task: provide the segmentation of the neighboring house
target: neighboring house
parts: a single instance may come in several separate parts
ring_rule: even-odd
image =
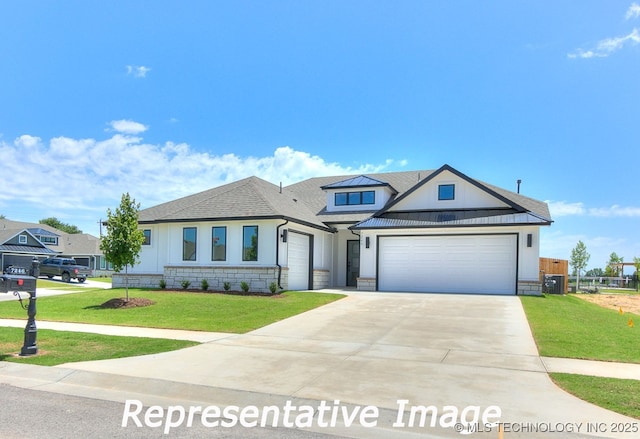
[[[298,290],[352,287],[366,291],[390,291],[507,294],[540,294],[539,261],[540,226],[549,226],[552,222],[546,203],[475,180],[445,164],[436,171],[419,171],[313,178],[282,188],[256,177],[251,177],[139,211],[139,225],[146,237],[138,265],[129,270],[129,285],[156,287],[163,278],[169,288],[179,288],[184,279],[197,289],[204,278],[213,289],[221,289],[225,281],[237,290],[241,281],[249,282],[252,291],[267,291],[271,281],[284,289]],[[114,287],[123,283],[122,275],[114,275]]]
[[[3,272],[9,265],[29,267],[34,256],[42,259],[56,255],[75,258],[78,264],[90,267],[95,275],[112,274],[100,248],[100,239],[88,234],[69,234],[47,225],[6,220],[0,218],[0,262]]]

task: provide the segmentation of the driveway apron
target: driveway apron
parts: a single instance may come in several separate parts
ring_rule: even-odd
[[[380,293],[351,292],[346,298],[322,307],[267,326],[247,334],[233,335],[186,349],[154,355],[111,360],[65,364],[59,367],[156,379],[300,399],[375,406],[394,414],[402,399],[409,406],[455,407],[459,410],[469,406],[479,406],[482,411],[490,406],[498,406],[502,413],[501,422],[547,424],[547,428],[563,428],[570,423],[638,422],[587,403],[562,391],[552,383],[539,356],[519,298],[515,297],[480,295]],[[583,437],[584,425],[578,434],[559,433],[549,437]],[[508,435],[504,437],[539,437],[535,434]],[[608,433],[602,437],[631,437]],[[496,437],[494,432],[482,436]]]

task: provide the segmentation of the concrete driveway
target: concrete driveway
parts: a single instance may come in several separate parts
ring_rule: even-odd
[[[539,356],[518,297],[384,293],[356,293],[342,300],[243,335],[219,335],[219,339],[191,348],[157,355],[61,365],[61,368],[146,378],[159,383],[184,383],[218,389],[219,401],[209,394],[208,403],[262,404],[282,404],[286,401],[326,401],[331,404],[372,405],[380,409],[380,420],[376,429],[352,427],[310,430],[353,437],[398,437],[417,433],[429,437],[460,437],[453,429],[415,425],[411,427],[406,416],[398,421],[399,400],[407,401],[406,406],[435,406],[442,415],[448,405],[460,411],[469,406],[478,406],[481,412],[491,406],[499,407],[506,432],[500,434],[494,429],[476,433],[473,437],[578,437],[634,437],[628,433],[614,434],[609,426],[619,422],[639,423],[633,420],[586,403],[558,389],[550,380]],[[599,429],[588,432],[586,423],[599,423]],[[198,399],[194,394],[183,399]]]

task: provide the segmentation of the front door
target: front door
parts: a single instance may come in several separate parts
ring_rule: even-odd
[[[360,244],[359,240],[348,240],[347,243],[347,279],[346,286],[357,287],[357,278],[359,277],[360,259]]]

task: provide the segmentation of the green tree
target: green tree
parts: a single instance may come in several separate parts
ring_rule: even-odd
[[[0,219],[6,219],[6,216],[2,214],[0,214]]]
[[[586,249],[585,245],[580,239],[574,249],[572,249],[569,263],[573,268],[577,276],[576,289],[579,289],[580,272],[585,268],[589,260],[590,256]]]
[[[616,277],[620,276],[622,266],[617,264],[623,264],[623,257],[618,256],[614,251],[610,255],[609,261],[607,265],[609,269],[608,271],[612,277]]]
[[[120,272],[124,267],[125,273],[125,288],[126,294],[125,301],[129,301],[128,282],[128,266],[132,266],[138,262],[138,257],[145,238],[142,230],[138,229],[138,214],[140,205],[126,193],[122,195],[120,206],[113,213],[110,208],[107,210],[106,233],[101,242],[100,248],[104,253],[105,257],[112,265],[115,271]]]
[[[636,290],[640,292],[640,257],[634,257],[633,261],[636,271],[635,270],[636,286]]]
[[[588,270],[585,274],[586,277],[601,277],[605,275],[604,272],[605,271],[600,268],[595,268]]]
[[[50,217],[43,219],[39,220],[39,224],[43,224],[48,225],[69,234],[79,234],[83,232],[76,226],[68,224],[61,221],[54,217]]]

